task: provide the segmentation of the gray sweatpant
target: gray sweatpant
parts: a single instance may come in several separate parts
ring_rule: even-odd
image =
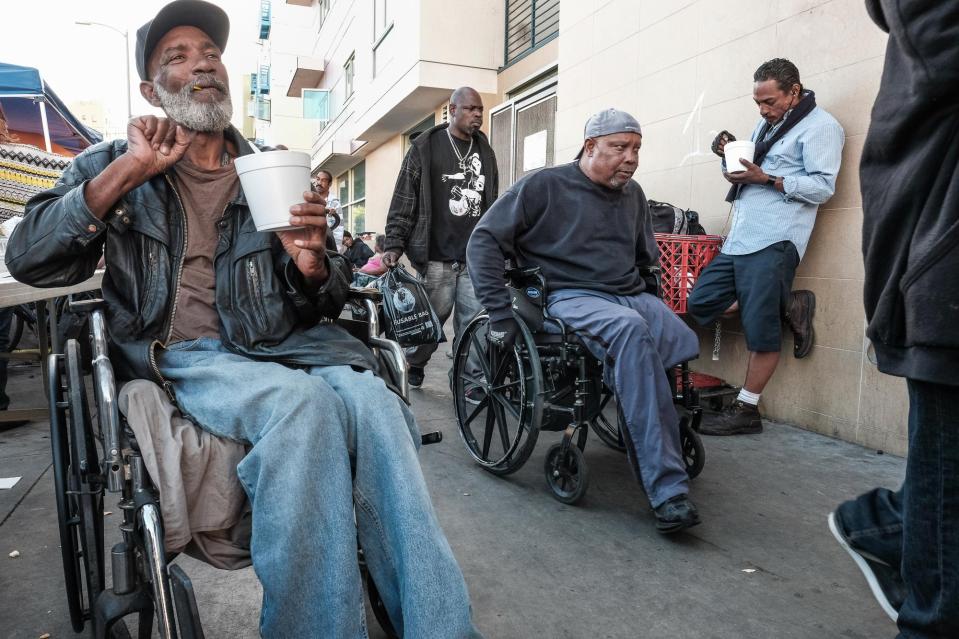
[[[666,369],[698,356],[699,344],[696,334],[659,299],[651,294],[621,296],[583,289],[566,289],[549,294],[548,310],[551,315],[562,320],[582,338],[590,352],[604,364],[604,381],[612,389],[623,411],[628,432],[636,458],[642,483],[652,506],[656,507],[674,496],[688,493],[688,477],[682,460],[678,416],[673,403],[673,390],[665,373]]]

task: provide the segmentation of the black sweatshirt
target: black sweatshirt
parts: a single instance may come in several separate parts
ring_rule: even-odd
[[[868,322],[867,335],[875,347],[881,372],[939,384],[959,385],[959,2],[923,0],[869,0],[866,7],[877,24],[889,34],[882,78],[860,164],[860,174],[863,203],[864,299]]]
[[[494,321],[511,316],[510,298],[504,284],[504,260],[511,257],[520,266],[539,266],[550,290],[582,288],[622,295],[638,294],[647,288],[638,267],[657,265],[659,255],[653,232],[647,200],[640,186],[632,180],[621,190],[612,190],[591,181],[575,162],[539,171],[520,180],[498,199],[480,220],[470,239],[467,250],[468,270],[478,298]]]

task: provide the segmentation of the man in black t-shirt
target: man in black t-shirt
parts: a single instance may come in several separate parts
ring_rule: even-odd
[[[494,153],[480,127],[483,121],[483,105],[478,93],[470,87],[461,87],[452,94],[449,106],[449,124],[441,124],[423,133],[413,142],[400,170],[387,218],[384,265],[395,267],[404,251],[424,282],[430,301],[440,320],[445,323],[455,306],[454,332],[457,339],[470,318],[480,309],[466,267],[466,246],[473,228],[498,195],[498,174]],[[437,346],[433,344],[409,349],[407,355],[410,385],[417,388],[422,384],[426,365]],[[467,399],[475,402],[478,388],[467,392]]]

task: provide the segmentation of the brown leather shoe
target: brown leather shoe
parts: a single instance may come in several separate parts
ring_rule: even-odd
[[[719,436],[746,434],[756,434],[761,433],[763,429],[760,412],[756,406],[736,400],[731,406],[718,415],[708,417],[702,424],[699,431],[702,435]]]
[[[791,293],[787,318],[787,322],[794,336],[794,357],[798,359],[806,357],[812,350],[814,339],[813,318],[815,313],[816,299],[813,292],[806,290],[796,290]]]

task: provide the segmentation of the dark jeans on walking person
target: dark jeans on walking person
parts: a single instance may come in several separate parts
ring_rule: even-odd
[[[859,554],[873,557],[893,568],[899,568],[904,585],[904,600],[890,602],[898,611],[899,639],[942,639],[959,637],[959,413],[955,408],[959,387],[908,379],[910,407],[908,441],[909,447],[905,482],[899,491],[878,488],[840,505],[835,514],[838,527],[848,543]]]
[[[425,272],[419,274],[426,290],[430,303],[442,324],[454,313],[454,346],[468,323],[482,308],[478,301],[465,262],[446,262],[430,261]],[[439,344],[428,344],[407,349],[406,356],[410,369],[410,386],[417,387],[423,383],[423,371]],[[471,358],[469,372],[478,376],[480,368],[478,363]],[[449,373],[452,377],[452,366]]]

